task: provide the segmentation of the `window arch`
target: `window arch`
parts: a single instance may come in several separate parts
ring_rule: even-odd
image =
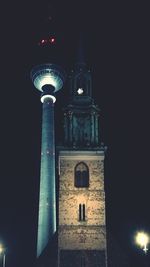
[[[75,168],[75,179],[74,183],[75,187],[81,188],[88,187],[89,187],[89,171],[88,167],[85,163],[81,162],[77,164]]]

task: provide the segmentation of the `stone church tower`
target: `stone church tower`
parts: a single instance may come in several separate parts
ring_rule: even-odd
[[[58,150],[59,177],[58,220],[58,267],[107,267],[106,238],[105,205],[104,176],[104,167],[105,147],[100,143],[99,128],[99,109],[94,103],[92,96],[92,91],[91,74],[83,60],[83,56],[80,49],[78,61],[70,75],[69,80],[69,86],[70,98],[69,103],[64,109],[64,144]]]

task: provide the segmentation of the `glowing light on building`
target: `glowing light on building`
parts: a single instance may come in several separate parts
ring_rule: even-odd
[[[80,87],[77,91],[79,95],[83,94],[83,89],[81,88]]]

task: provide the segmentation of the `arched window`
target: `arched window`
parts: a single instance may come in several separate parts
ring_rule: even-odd
[[[89,187],[89,171],[88,167],[85,163],[81,162],[80,163],[76,165],[75,170],[75,187]]]

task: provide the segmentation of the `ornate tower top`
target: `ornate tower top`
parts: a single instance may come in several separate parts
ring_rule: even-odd
[[[78,49],[77,58],[75,63],[74,70],[71,71],[69,78],[69,88],[71,99],[71,103],[72,101],[75,103],[83,102],[85,104],[91,102],[92,102],[92,94],[91,85],[92,87],[91,80],[91,75],[90,70],[87,69],[87,66],[85,62],[85,54],[83,48],[83,39],[81,36],[79,40],[79,45]]]
[[[74,68],[71,72],[69,76],[69,90],[70,100],[68,105],[64,109],[64,143],[67,148],[72,147],[75,149],[96,149],[100,147],[99,124],[99,109],[94,103],[92,96],[92,81],[91,74],[86,65],[84,57],[83,44],[82,40],[80,38],[77,60],[74,66]]]

